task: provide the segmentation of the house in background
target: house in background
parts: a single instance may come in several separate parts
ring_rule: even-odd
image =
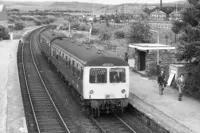
[[[5,6],[6,5],[0,4],[0,26],[6,28],[7,30],[8,26],[8,21],[7,12]]]
[[[169,14],[169,20],[173,21],[174,19],[174,21],[177,20],[181,20],[182,18],[181,19],[182,15],[182,12],[180,11],[173,11],[173,12]]]
[[[150,20],[154,21],[158,21],[162,20],[162,21],[167,19],[167,17],[166,13],[163,13],[165,12],[158,10],[153,11],[150,15]]]

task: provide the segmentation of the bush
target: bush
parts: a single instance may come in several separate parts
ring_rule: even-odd
[[[99,33],[99,29],[97,28],[93,28],[92,31],[91,35],[92,34],[93,35],[97,35]]]
[[[6,28],[0,28],[0,38],[5,39],[3,40],[7,40],[10,39],[10,35],[8,33],[5,29]]]
[[[125,35],[124,31],[120,30],[115,32],[114,33],[115,38],[119,39],[123,39],[125,36]]]
[[[107,31],[103,31],[101,34],[100,32],[99,39],[103,41],[110,40],[110,39],[112,35],[112,34]]]
[[[85,31],[89,31],[89,27],[84,24],[80,24],[79,29],[77,30]]]
[[[25,26],[22,22],[16,22],[15,25],[14,29],[17,30],[23,30]]]
[[[36,25],[41,25],[43,23],[39,20],[36,20],[34,21]]]
[[[73,34],[72,38],[83,38],[85,36],[82,34],[74,33],[76,34]]]
[[[72,23],[71,25],[71,29],[75,29],[74,28],[77,30],[81,29],[80,28],[80,24],[78,23]]]

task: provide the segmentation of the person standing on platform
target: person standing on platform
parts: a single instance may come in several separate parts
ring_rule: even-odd
[[[128,61],[128,55],[129,54],[125,53],[124,59],[127,63]]]
[[[159,87],[159,94],[162,95],[163,95],[164,88],[166,87],[165,75],[163,70],[162,70],[157,79],[157,80]]]
[[[185,86],[185,81],[184,74],[181,74],[179,78],[177,80],[177,82],[176,82],[179,90],[179,94],[178,99],[180,102],[182,100],[183,92],[183,90]]]

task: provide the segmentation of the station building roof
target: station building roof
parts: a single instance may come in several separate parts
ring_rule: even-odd
[[[3,12],[5,9],[5,5],[4,4],[0,4],[0,12]]]
[[[176,47],[167,45],[155,43],[137,43],[135,44],[129,44],[130,49],[131,48],[135,48],[139,50],[175,50],[175,48]]]

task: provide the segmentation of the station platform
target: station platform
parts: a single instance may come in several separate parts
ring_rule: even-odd
[[[19,39],[14,39],[16,40],[6,40],[0,41],[0,74],[0,106],[1,104],[0,113],[0,133],[28,133],[25,117],[24,108],[22,100],[21,91],[19,81],[18,71],[17,62],[17,54]],[[33,26],[35,27],[29,27],[18,33],[20,36],[24,36],[27,32],[31,31],[37,28],[37,27]]]
[[[157,80],[151,80],[142,76],[142,75],[132,71],[130,73],[130,104],[131,104],[138,110],[145,114],[171,133],[199,133],[200,131],[200,101],[197,100],[193,98],[185,96],[183,96],[182,101],[178,101],[178,90],[173,89],[169,86],[165,88],[164,93],[163,95],[159,95]]]
[[[6,40],[4,41],[0,41],[0,54],[1,52],[0,61],[0,74],[1,72],[0,79],[0,103],[1,107],[0,112],[0,133],[14,133],[12,132],[19,133],[28,133],[25,119],[24,108],[23,106],[21,93],[19,81],[17,63],[17,52],[19,40]]]

